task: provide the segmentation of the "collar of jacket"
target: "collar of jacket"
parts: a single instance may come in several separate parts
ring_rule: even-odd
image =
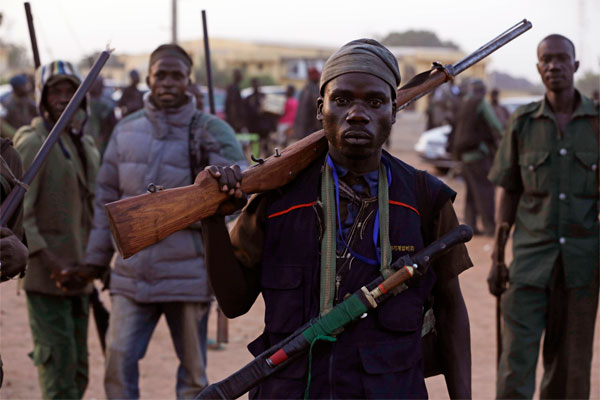
[[[188,127],[193,116],[198,112],[200,112],[196,107],[196,99],[190,94],[186,92],[187,101],[182,106],[175,108],[171,108],[161,109],[157,108],[151,100],[151,93],[149,92],[144,95],[144,111],[150,121],[156,128],[154,134],[157,138],[162,138],[168,135],[170,128],[179,128]]]
[[[593,116],[591,117],[598,115],[598,109],[594,105],[592,100],[582,95],[579,90],[575,89],[575,96],[577,103],[577,105],[572,115],[571,119],[578,117]],[[540,103],[534,115],[535,118],[539,118],[543,116],[547,118],[554,119],[554,113],[551,108],[545,95],[543,99]]]

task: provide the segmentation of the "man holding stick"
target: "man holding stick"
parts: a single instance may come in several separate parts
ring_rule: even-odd
[[[598,168],[600,156],[599,107],[574,88],[573,76],[578,67],[573,43],[566,37],[555,34],[542,39],[537,49],[537,67],[546,89],[545,99],[522,107],[513,114],[489,175],[490,180],[500,187],[500,199],[496,219],[498,227],[504,223],[515,226],[513,238],[513,261],[509,270],[496,260],[503,260],[504,246],[499,246],[500,254],[493,254],[493,263],[488,280],[491,294],[502,297],[504,329],[497,384],[497,398],[532,398],[535,390],[535,373],[541,338],[544,332],[543,356],[544,374],[540,390],[540,398],[584,399],[589,397],[594,328],[598,301],[599,273],[599,234],[598,213],[599,187]],[[502,240],[499,231],[495,240]]]
[[[266,303],[265,332],[248,347],[255,356],[286,337],[313,317],[326,314],[349,294],[381,275],[389,276],[391,262],[402,255],[417,251],[458,224],[452,205],[455,193],[439,180],[404,163],[381,149],[389,135],[396,116],[396,91],[401,79],[395,57],[375,40],[361,39],[346,44],[328,60],[322,72],[317,117],[322,121],[329,148],[326,158],[320,157],[287,186],[252,198],[229,237],[222,215],[206,218],[202,224],[207,253],[209,275],[219,303],[226,315],[233,317],[246,313],[261,292]],[[431,369],[425,362],[422,336],[435,327],[439,349],[436,355],[452,398],[471,398],[469,323],[457,276],[472,265],[463,244],[444,255],[423,277],[411,283],[399,294],[333,338],[328,336],[314,343],[310,356],[303,356],[261,383],[251,396],[259,398],[325,398],[425,398],[424,368]],[[233,198],[220,207],[221,214],[226,214],[246,202],[240,188],[241,170],[213,166],[208,169],[224,191]]]
[[[126,117],[115,127],[105,153],[98,177],[94,222],[86,254],[86,263],[107,268],[115,252],[104,208],[106,203],[160,189],[177,187],[192,183],[200,169],[209,164],[245,163],[244,156],[231,128],[220,119],[197,110],[195,97],[187,92],[193,61],[181,47],[170,44],[158,46],[150,56],[148,79],[149,92],[144,98],[144,108]],[[204,251],[199,224],[193,224],[126,260],[118,257],[111,275],[110,287],[112,302],[106,353],[105,391],[108,399],[135,399],[140,397],[138,382],[138,362],[144,356],[152,334],[161,315],[165,315],[180,364],[177,373],[176,398],[193,398],[206,384],[206,334],[208,314],[212,296],[204,264]]]
[[[92,138],[82,132],[86,116],[86,106],[84,101],[51,151],[37,178],[30,185],[24,197],[24,225],[29,251],[28,272],[24,280],[30,324],[35,348],[30,355],[38,369],[38,375],[43,398],[77,399],[82,398],[88,383],[88,365],[87,334],[89,311],[89,295],[93,288],[89,281],[96,272],[82,266],[84,251],[92,221],[92,204],[95,187],[95,178],[99,163],[99,154]],[[40,116],[34,119],[30,126],[23,127],[15,134],[15,148],[20,153],[25,169],[29,168],[52,127],[58,120],[81,82],[79,73],[71,63],[64,61],[56,61],[38,68],[36,74],[36,95]]]

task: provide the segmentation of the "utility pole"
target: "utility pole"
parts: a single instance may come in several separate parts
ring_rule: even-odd
[[[171,0],[172,16],[172,21],[171,25],[172,35],[171,41],[173,44],[177,44],[177,0]]]

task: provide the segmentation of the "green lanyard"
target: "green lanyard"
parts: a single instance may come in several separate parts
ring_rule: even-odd
[[[326,161],[324,165],[321,183],[321,199],[323,203],[325,226],[321,247],[320,298],[320,315],[326,315],[333,307],[333,302],[335,294],[336,266],[336,224],[337,212],[335,188],[332,167]],[[393,271],[390,266],[392,257],[389,236],[389,193],[387,172],[384,164],[380,163],[378,182],[379,233],[381,256],[380,271],[383,277],[387,278]]]

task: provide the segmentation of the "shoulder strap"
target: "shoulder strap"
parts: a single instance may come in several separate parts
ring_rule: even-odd
[[[208,156],[207,151],[204,151],[203,146],[207,121],[199,127],[202,116],[202,112],[196,112],[191,119],[188,130],[188,144],[191,179],[192,183],[194,182],[197,175],[199,173],[208,165]]]

